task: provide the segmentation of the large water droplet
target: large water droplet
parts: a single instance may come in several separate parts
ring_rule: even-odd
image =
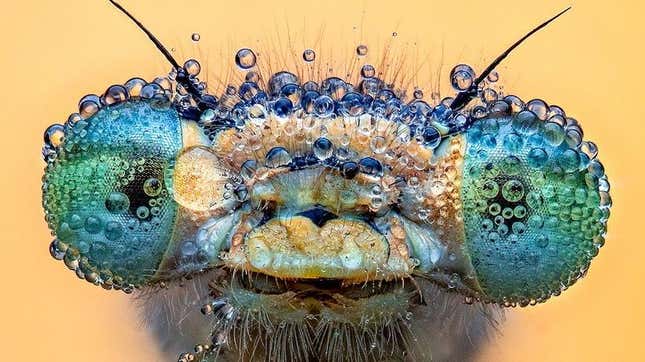
[[[488,81],[493,83],[498,81],[499,80],[499,76],[498,72],[493,70],[494,71],[491,71],[487,77],[487,79]]]
[[[314,50],[310,49],[306,49],[303,53],[303,60],[306,62],[311,62],[315,60],[316,55]]]
[[[125,86],[119,85],[114,85],[109,87],[106,91],[103,96],[103,101],[105,105],[110,105],[126,101],[129,95],[128,91]]]
[[[257,59],[255,53],[251,49],[247,48],[241,48],[236,54],[235,59],[235,63],[242,69],[249,69],[255,66]]]
[[[269,92],[273,95],[277,95],[285,85],[290,84],[299,84],[298,77],[294,74],[286,71],[282,71],[272,75],[268,83],[269,88]]]
[[[369,78],[374,77],[375,73],[375,68],[370,64],[365,64],[361,69],[361,75],[366,78]]]
[[[499,187],[497,182],[493,180],[487,180],[481,187],[481,191],[483,196],[487,198],[493,198],[497,196],[499,192]]]
[[[98,96],[92,94],[84,97],[80,100],[79,105],[79,113],[85,120],[93,115],[99,110],[100,106],[100,100]]]
[[[271,168],[275,168],[288,165],[292,159],[290,154],[285,148],[281,147],[274,147],[265,155],[266,166]]]
[[[124,230],[121,224],[117,222],[113,221],[111,221],[106,224],[104,231],[104,234],[107,239],[113,241],[120,239],[123,236]]]
[[[381,163],[377,160],[371,157],[364,157],[359,162],[360,171],[367,174],[377,176],[382,174],[383,169]]]
[[[161,193],[162,189],[162,185],[161,181],[156,178],[148,178],[148,179],[144,181],[143,188],[144,191],[146,195],[153,197],[157,196]]]
[[[475,75],[474,71],[469,65],[463,64],[459,64],[452,69],[450,74],[450,78],[453,88],[459,91],[463,91],[471,87],[474,81]]]
[[[314,154],[319,160],[324,160],[332,156],[333,152],[333,145],[328,139],[323,137],[324,138],[319,138],[314,142],[313,147]]]
[[[189,75],[193,76],[197,76],[201,71],[201,66],[199,62],[194,59],[190,59],[185,62],[184,67],[184,68]]]
[[[139,97],[142,89],[147,83],[144,79],[136,77],[127,81],[124,85],[127,90],[128,90],[130,97]]]
[[[356,49],[356,52],[358,56],[365,56],[368,52],[368,48],[366,45],[360,44],[362,45],[358,45]]]
[[[516,202],[522,199],[524,195],[524,186],[520,181],[516,180],[508,180],[502,188],[502,195],[507,201],[512,202]]]
[[[54,124],[49,126],[45,132],[44,136],[44,140],[45,144],[54,147],[59,147],[63,140],[64,134],[64,126],[58,124]]]
[[[334,101],[328,96],[324,95],[317,98],[314,102],[314,113],[320,117],[328,117],[333,113],[334,109]]]
[[[105,202],[105,206],[108,211],[112,213],[119,213],[127,211],[129,209],[130,203],[128,196],[123,193],[114,191],[109,194],[106,198]]]

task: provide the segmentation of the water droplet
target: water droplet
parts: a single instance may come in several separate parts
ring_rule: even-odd
[[[356,52],[358,56],[365,56],[368,52],[368,48],[366,45],[360,44],[362,45],[358,45],[356,49]]]
[[[58,147],[62,144],[64,135],[64,126],[59,124],[53,124],[47,128],[44,134],[44,141],[46,145],[53,147]]]
[[[381,163],[377,160],[371,157],[364,157],[359,162],[360,171],[367,174],[372,175],[380,175],[383,170]]]
[[[513,223],[511,228],[514,234],[520,235],[524,233],[526,231],[526,227],[524,223],[518,221]]]
[[[240,176],[246,180],[248,180],[252,179],[257,169],[257,162],[254,160],[248,160],[243,163],[241,167]]]
[[[545,165],[548,160],[548,156],[545,150],[541,148],[534,148],[529,151],[527,156],[528,166],[535,168],[540,168]]]
[[[416,99],[422,99],[424,95],[422,90],[420,89],[415,89],[415,91],[413,93],[413,97]]]
[[[498,215],[501,211],[501,207],[499,203],[492,203],[488,208],[490,215],[494,216]]]
[[[109,240],[114,241],[119,239],[123,236],[124,230],[121,224],[117,222],[113,221],[111,221],[106,224],[104,232],[105,237]]]
[[[334,102],[332,98],[328,96],[324,95],[317,98],[314,102],[314,112],[317,116],[322,117],[327,117],[331,116],[334,110]]]
[[[558,163],[566,172],[570,172],[577,171],[580,162],[580,158],[578,152],[570,148],[564,151],[558,158]]]
[[[185,62],[184,67],[184,68],[189,75],[193,76],[197,76],[201,71],[201,66],[199,62],[194,59],[190,59]]]
[[[483,90],[482,95],[483,100],[487,103],[493,103],[497,101],[498,100],[498,96],[497,92],[493,89],[489,88],[487,88]]]
[[[516,202],[522,199],[524,195],[524,186],[520,181],[516,180],[509,180],[503,185],[502,190],[502,195],[507,201],[512,202]]]
[[[258,82],[260,78],[258,73],[253,71],[250,71],[246,74],[245,79],[248,83],[249,82],[257,83]]]
[[[279,99],[274,102],[272,109],[274,114],[279,117],[284,118],[288,117],[290,114],[293,108],[293,104],[290,99],[284,97],[280,97]]]
[[[162,185],[161,181],[156,178],[148,178],[148,179],[144,181],[143,188],[144,191],[146,195],[153,197],[157,196],[161,193],[162,189]]]
[[[251,49],[247,48],[243,48],[238,50],[235,56],[235,62],[240,68],[245,70],[254,67],[256,64],[257,59],[255,53]]]
[[[539,99],[535,99],[530,101],[527,103],[527,109],[532,112],[541,120],[546,120],[549,108],[548,106],[543,100]]]
[[[563,128],[559,124],[552,122],[546,122],[544,125],[544,132],[543,130],[544,140],[550,145],[556,147],[560,145],[564,141],[565,137],[565,132]]]
[[[150,213],[148,207],[144,206],[137,207],[136,214],[139,219],[146,219],[149,215]]]
[[[370,64],[366,64],[362,66],[361,71],[361,75],[366,78],[370,78],[374,77],[375,73],[375,68]]]
[[[469,65],[463,64],[459,64],[452,69],[450,73],[450,77],[451,83],[454,89],[458,91],[463,91],[469,89],[473,84],[475,77],[475,73],[473,69]]]
[[[128,90],[130,97],[139,97],[143,88],[147,83],[144,79],[138,78],[133,78],[129,80],[128,80],[124,85],[127,90]]]
[[[274,147],[266,153],[265,159],[267,167],[274,168],[286,166],[290,163],[292,159],[290,154],[285,148],[281,147]]]
[[[423,131],[423,142],[424,146],[431,148],[435,148],[436,147],[440,144],[441,140],[442,139],[438,129],[432,126],[427,126]]]
[[[101,231],[102,227],[102,223],[101,219],[98,218],[93,216],[88,216],[90,217],[87,217],[84,224],[84,228],[87,232],[91,234],[95,234]]]
[[[99,110],[100,106],[100,100],[98,96],[94,95],[87,95],[80,100],[79,105],[79,113],[85,120],[95,114]]]
[[[192,41],[197,42],[199,42],[201,38],[201,35],[198,33],[192,33],[191,37]]]
[[[66,250],[67,250],[67,245],[61,242],[57,239],[54,239],[51,243],[49,248],[51,256],[55,259],[57,260],[61,260],[64,258]]]
[[[299,84],[298,77],[294,74],[286,71],[282,71],[272,75],[268,82],[270,94],[275,95],[279,94],[283,87],[288,84]]]
[[[249,118],[253,123],[257,125],[261,125],[266,122],[266,120],[268,116],[267,111],[265,107],[259,104],[255,104],[248,109],[248,114]]]
[[[107,195],[105,202],[105,206],[108,211],[112,213],[119,213],[127,211],[129,209],[130,203],[128,196],[123,193],[114,191]]]
[[[493,180],[488,180],[482,185],[481,190],[483,196],[487,198],[494,198],[499,192],[499,186],[497,182]]]
[[[109,87],[106,91],[103,96],[103,101],[105,105],[110,105],[126,101],[129,95],[128,91],[125,86],[119,85],[114,85]]]
[[[352,161],[350,161],[342,164],[341,169],[341,173],[344,178],[348,179],[352,179],[359,173],[360,169],[358,164]]]
[[[304,61],[307,62],[311,62],[315,60],[316,54],[314,50],[310,49],[305,49],[302,55]]]
[[[546,248],[544,247],[548,246],[549,240],[547,236],[543,234],[541,234],[537,236],[536,241],[536,245],[541,248]]]
[[[516,175],[520,173],[522,165],[520,159],[514,156],[510,155],[509,155],[502,160],[500,169],[507,175]]]
[[[491,71],[487,77],[487,79],[488,81],[493,83],[498,81],[499,79],[499,74],[497,71],[493,70],[494,71]]]
[[[313,147],[314,154],[319,160],[324,160],[332,156],[333,152],[333,145],[327,138],[321,137],[314,142]]]

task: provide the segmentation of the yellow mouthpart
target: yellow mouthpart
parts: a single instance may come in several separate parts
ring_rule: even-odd
[[[245,247],[233,251],[229,261],[250,270],[281,278],[300,278],[304,279],[325,278],[352,280],[389,279],[408,274],[413,266],[398,253],[390,253],[388,242],[385,237],[360,220],[334,219],[319,227],[306,217],[295,216],[287,218],[274,218],[248,234],[245,241]]]

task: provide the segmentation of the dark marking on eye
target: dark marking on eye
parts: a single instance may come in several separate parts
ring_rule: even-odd
[[[135,216],[142,220],[150,220],[153,215],[149,212],[143,219],[137,212],[141,206],[149,209],[152,196],[150,196],[144,192],[144,185],[146,181],[152,178],[159,180],[162,191],[166,186],[164,181],[162,165],[164,164],[163,160],[157,159],[147,159],[145,164],[141,166],[134,175],[134,179],[125,184],[120,191],[124,193],[128,198],[130,202],[129,207],[129,212]]]

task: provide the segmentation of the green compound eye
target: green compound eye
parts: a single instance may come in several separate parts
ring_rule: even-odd
[[[44,177],[43,200],[47,223],[57,238],[52,245],[52,254],[64,259],[66,265],[90,281],[100,281],[103,285],[126,289],[141,284],[152,277],[160,264],[171,236],[178,209],[169,192],[173,162],[182,145],[182,120],[173,108],[159,107],[148,101],[131,101],[105,108],[88,118],[68,125],[64,133],[64,140],[55,158],[48,163]]]
[[[575,120],[558,115],[547,121],[540,120],[532,111],[522,111],[510,117],[489,118],[478,121],[467,132],[468,145],[464,162],[462,193],[464,212],[465,244],[483,292],[492,302],[523,305],[543,301],[571,285],[586,272],[591,260],[603,244],[611,201],[608,194],[609,186],[602,164],[595,159],[597,151],[594,143],[582,142],[582,131]]]

